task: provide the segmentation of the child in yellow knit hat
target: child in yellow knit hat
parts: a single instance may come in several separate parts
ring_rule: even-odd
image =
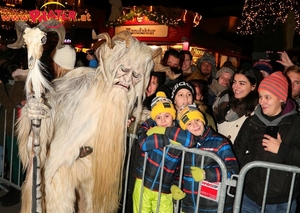
[[[138,132],[138,140],[141,150],[141,158],[138,162],[136,173],[136,178],[133,195],[133,213],[139,213],[140,202],[142,202],[141,212],[156,212],[159,187],[159,179],[161,170],[162,152],[163,148],[166,144],[166,139],[163,134],[155,134],[149,135],[148,130],[151,129],[156,129],[152,127],[169,127],[173,126],[174,121],[176,118],[176,111],[171,100],[169,100],[164,92],[157,92],[156,97],[152,100],[151,107],[151,118],[144,122]],[[162,187],[162,191],[159,208],[160,212],[173,213],[173,208],[172,196],[170,193],[169,187],[167,188]],[[176,171],[177,163],[170,165],[165,165],[165,167],[169,167],[168,174],[164,175],[163,183],[170,185],[174,175],[172,171]],[[144,168],[145,152],[149,153],[148,154],[146,165]],[[144,185],[143,186],[142,179],[144,169],[145,171]],[[140,195],[143,190],[143,197],[140,201]],[[169,157],[175,158],[171,155]]]
[[[157,124],[157,126],[169,127],[173,125],[173,121],[176,117],[176,111],[172,102],[172,101],[167,98],[165,93],[163,92],[157,92],[156,97],[152,100],[151,107],[151,117]]]
[[[211,200],[208,198],[201,198],[197,207],[196,203],[199,185],[206,182],[221,182],[222,178],[222,174],[220,166],[215,161],[210,158],[205,159],[204,163],[202,161],[202,157],[203,156],[188,152],[185,156],[184,167],[184,173],[182,179],[182,190],[178,186],[179,184],[175,180],[172,184],[171,190],[174,200],[181,200],[182,212],[195,212],[199,213],[206,212],[212,212],[216,213],[218,209],[218,205],[217,200]],[[205,125],[205,120],[203,115],[195,105],[182,106],[178,111],[177,119],[181,128],[190,132],[195,137],[197,144],[193,147],[203,150],[212,152],[219,156],[224,162],[227,168],[227,173],[229,179],[232,174],[237,174],[239,170],[237,161],[230,144],[225,137],[217,133],[210,127]],[[229,196],[225,203],[224,212],[232,212],[233,200]],[[203,167],[201,167],[202,163],[203,163]]]
[[[205,123],[206,125],[205,119],[203,115],[198,109],[196,106],[197,105],[187,105],[189,106],[185,106],[180,109],[178,115],[178,119],[180,126],[183,130],[187,130],[191,132],[193,135],[198,136],[202,135],[205,129],[204,128]]]
[[[137,166],[135,172],[136,179],[134,187],[133,198],[133,212],[136,213],[140,210],[143,212],[157,212],[157,205],[159,208],[159,212],[169,213],[173,213],[173,201],[170,189],[175,177],[175,172],[180,167],[181,154],[180,150],[164,146],[169,145],[173,140],[186,147],[191,147],[195,146],[193,141],[194,137],[188,131],[184,131],[179,127],[174,126],[176,118],[176,111],[171,100],[169,100],[163,92],[158,92],[152,101],[151,108],[151,118],[142,123],[142,124],[138,131],[138,142],[141,150],[141,154],[140,158],[137,162]],[[158,203],[159,187],[161,183],[160,205]],[[147,152],[146,164],[144,166],[145,156]],[[161,172],[163,169],[163,176],[161,181]],[[167,153],[163,155],[165,147]],[[142,200],[139,200],[142,192]],[[142,202],[141,210],[140,207],[140,202]],[[141,181],[144,176],[144,182]],[[188,136],[184,133],[187,132]],[[165,161],[164,165],[161,164]]]

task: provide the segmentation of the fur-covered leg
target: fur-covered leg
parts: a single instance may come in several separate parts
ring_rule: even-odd
[[[78,200],[78,213],[91,213],[93,212],[92,197],[93,185],[92,181],[88,181],[81,184],[80,185],[78,189],[78,195],[79,193]]]
[[[73,176],[76,176],[78,181],[77,191],[78,193],[78,198],[77,202],[78,208],[78,213],[92,213],[93,211],[92,197],[94,185],[94,180],[92,172],[91,161],[91,156],[90,156],[76,160],[72,168]]]
[[[24,182],[23,181],[22,190],[22,196],[21,201],[22,199],[21,209],[20,213],[30,213],[33,211],[31,210],[32,204],[32,166],[29,166],[26,174],[26,178]]]
[[[75,192],[75,181],[73,176],[68,167],[62,166],[57,171],[52,178],[51,178],[46,178],[45,183],[45,189],[46,197],[45,195],[46,208],[46,212],[49,213],[70,213],[74,212],[74,204],[76,199]],[[47,177],[47,167],[45,171],[46,177]]]

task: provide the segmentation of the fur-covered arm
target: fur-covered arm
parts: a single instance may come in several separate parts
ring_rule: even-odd
[[[139,128],[142,123],[146,121],[146,120],[150,118],[150,113],[151,113],[147,108],[143,107],[142,111],[139,113],[141,113],[139,116],[138,111],[138,109],[137,111],[135,107],[132,113],[133,118],[134,122],[133,123],[131,119],[130,121],[129,128],[128,127],[128,132],[132,134],[134,133],[134,129],[136,122],[138,122],[137,127]],[[139,117],[140,119],[138,121],[134,119],[138,117]]]

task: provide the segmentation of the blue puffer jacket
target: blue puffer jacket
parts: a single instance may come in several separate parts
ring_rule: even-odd
[[[154,191],[159,191],[160,174],[162,167],[163,151],[165,146],[170,144],[170,139],[179,142],[186,147],[195,147],[195,137],[189,132],[183,130],[176,126],[172,127],[167,127],[164,135],[160,134],[155,134],[148,136],[146,134],[148,130],[157,125],[153,119],[149,119],[143,123],[138,131],[138,140],[141,150],[141,155],[136,167],[135,175],[137,178],[142,179],[143,172],[144,168],[144,162],[145,152],[149,153],[148,154],[148,158],[146,164],[144,186]],[[181,160],[181,151],[167,147],[164,166],[163,171],[164,172],[162,186],[162,193],[170,194],[170,188],[175,176],[176,172],[179,168]],[[175,125],[179,125],[178,124],[174,122]]]
[[[205,127],[205,130],[202,136],[196,137],[197,144],[196,148],[212,152],[219,156],[224,162],[227,168],[227,178],[230,178],[232,174],[237,174],[239,170],[238,164],[230,143],[226,139],[226,138],[215,132],[209,127]],[[185,198],[182,201],[182,206],[183,212],[187,213],[191,212],[191,213],[195,212],[198,190],[199,186],[199,182],[195,182],[192,176],[190,168],[192,166],[201,167],[202,156],[196,154],[190,153],[185,154],[184,173],[182,185],[182,189],[186,194]],[[205,170],[206,176],[206,180],[210,182],[221,182],[222,177],[221,174],[221,170],[218,164],[212,159],[207,157],[205,160],[203,169]],[[198,208],[198,212],[217,212],[218,204],[215,202],[207,199],[201,198],[199,204]],[[233,198],[227,196],[225,206],[225,212],[230,211],[233,205]]]

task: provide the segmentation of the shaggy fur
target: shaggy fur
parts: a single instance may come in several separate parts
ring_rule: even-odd
[[[75,191],[79,192],[79,212],[92,213],[112,213],[117,211],[122,188],[121,184],[126,145],[125,143],[127,118],[137,102],[137,109],[141,111],[141,106],[143,95],[148,83],[150,71],[153,67],[152,52],[146,45],[134,38],[128,33],[126,42],[119,38],[114,40],[112,49],[105,42],[97,52],[100,66],[96,70],[84,67],[74,69],[61,78],[55,80],[50,84],[51,88],[44,99],[44,104],[49,107],[49,118],[43,119],[40,133],[42,174],[43,182],[43,212],[50,213],[71,213],[75,211],[76,195]],[[28,110],[29,106],[25,106],[18,124],[18,133],[20,156],[27,173],[26,180],[23,185],[21,213],[31,213],[32,157],[32,143],[30,135],[30,121],[28,117]],[[83,158],[79,158],[79,151],[81,146],[88,146],[93,148],[93,153]],[[128,86],[129,90],[123,87]]]

